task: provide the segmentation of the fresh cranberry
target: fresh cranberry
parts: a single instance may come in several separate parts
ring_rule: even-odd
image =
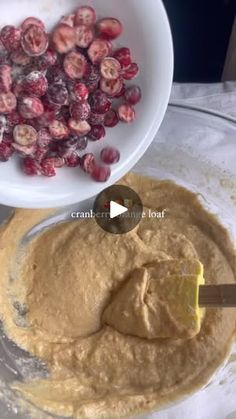
[[[87,120],[89,117],[91,109],[89,104],[88,102],[84,100],[85,101],[75,102],[70,106],[70,113],[72,118],[76,120]]]
[[[66,166],[71,167],[76,167],[80,165],[80,159],[79,155],[76,152],[72,152],[69,156],[65,158],[65,162]]]
[[[90,102],[91,110],[96,113],[103,114],[107,112],[108,112],[111,107],[112,103],[110,99],[106,96],[106,94],[99,90],[96,91],[90,95]]]
[[[90,124],[91,125],[97,125],[97,124],[99,125],[104,123],[104,120],[105,114],[100,114],[92,112],[90,112],[90,115],[88,121]]]
[[[106,182],[109,178],[111,174],[111,171],[109,167],[107,166],[95,166],[91,174],[92,179],[96,181],[97,182]]]
[[[123,30],[123,27],[121,23],[118,19],[112,18],[103,18],[97,23],[97,27],[98,35],[104,39],[111,40],[115,39],[120,36]]]
[[[68,126],[71,132],[79,136],[84,136],[88,134],[90,132],[91,128],[90,124],[87,121],[83,120],[76,120],[72,118],[68,120]]]
[[[104,121],[104,125],[107,127],[115,127],[119,122],[119,118],[116,111],[114,109],[110,109],[105,115]]]
[[[11,145],[8,144],[4,142],[1,142],[0,145],[0,160],[1,162],[5,162],[9,160],[9,159],[12,155],[14,152],[14,150]]]
[[[85,75],[87,68],[87,61],[85,57],[82,54],[78,52],[72,51],[67,54],[64,60],[63,67],[64,65],[64,70],[68,77],[72,79],[80,79]]]
[[[76,37],[74,29],[66,24],[59,24],[55,29],[52,35],[52,42],[56,51],[61,54],[64,54],[70,51],[75,47]]]
[[[48,47],[48,36],[45,32],[41,27],[34,24],[35,25],[29,25],[24,31],[21,38],[21,45],[25,53],[30,56],[36,56],[36,57],[41,55],[44,54]]]
[[[92,153],[88,153],[84,155],[83,155],[81,159],[80,160],[80,166],[84,171],[85,172],[91,174],[93,171],[95,167],[96,163],[95,157]]]
[[[93,64],[99,64],[103,59],[109,55],[110,51],[110,46],[107,41],[100,39],[95,39],[91,44],[88,49],[88,54],[89,58]]]
[[[124,95],[125,100],[131,105],[135,105],[140,102],[141,98],[141,91],[140,87],[136,86],[132,86],[127,89]]]
[[[102,162],[109,165],[112,164],[117,163],[120,159],[120,153],[116,148],[110,147],[106,147],[101,151],[100,155]]]
[[[88,26],[81,24],[75,27],[76,41],[76,46],[80,48],[88,48],[88,47],[91,43],[93,40],[94,36],[94,32],[92,28]]]
[[[94,141],[97,141],[105,137],[106,133],[105,129],[103,125],[93,125],[90,130],[89,135],[90,139]]]
[[[24,173],[30,176],[32,176],[40,174],[41,172],[39,163],[34,159],[30,157],[26,157],[23,161],[22,164]]]
[[[48,49],[44,54],[39,57],[36,57],[34,61],[34,63],[38,70],[43,71],[44,71],[51,67],[55,65],[57,61],[57,54],[54,50],[50,49]]]
[[[94,9],[92,7],[88,6],[82,6],[76,11],[75,20],[75,25],[77,26],[82,24],[87,26],[91,26],[95,24],[96,20],[96,13]]]
[[[126,80],[131,80],[135,78],[138,74],[139,72],[139,68],[137,64],[135,63],[131,63],[130,65],[122,70],[122,77]]]
[[[11,72],[12,70],[10,66],[6,65],[1,65],[0,68],[0,92],[3,93],[8,93],[11,89],[12,83],[12,79]]]
[[[54,83],[56,84],[49,85],[49,87],[47,93],[47,98],[50,103],[62,106],[65,105],[67,105],[69,100],[69,94],[67,89],[65,85],[60,83]]]
[[[52,177],[56,175],[55,165],[54,160],[50,158],[45,158],[47,159],[43,159],[40,164],[41,170],[41,174],[48,177]]]
[[[16,50],[20,48],[21,32],[21,30],[14,27],[14,26],[9,25],[4,27],[3,27],[0,34],[1,40],[7,50],[11,52]]]
[[[42,72],[38,71],[33,71],[26,76],[23,81],[23,88],[25,92],[26,93],[33,96],[39,97],[44,96],[48,88],[48,82],[45,76]]]
[[[29,146],[37,142],[37,132],[32,126],[24,124],[20,124],[22,125],[16,125],[13,132],[14,141],[18,144],[22,146]]]
[[[7,92],[9,93],[1,93],[0,96],[0,114],[8,114],[12,112],[12,111],[16,109],[17,102],[16,97],[12,92]]]
[[[122,104],[124,105],[120,105],[118,109],[118,114],[121,121],[124,122],[129,123],[134,121],[135,117],[135,110],[131,105],[127,104]]]
[[[44,113],[44,108],[42,103],[40,99],[36,97],[25,97],[21,98],[18,104],[18,110],[20,114],[23,118],[28,119],[36,118],[40,116]]]
[[[117,60],[118,60],[121,65],[122,68],[127,67],[132,63],[131,52],[129,48],[127,48],[123,47],[118,49],[114,52],[113,57]]]
[[[100,66],[100,71],[103,78],[109,80],[116,80],[119,78],[121,69],[121,65],[120,65],[119,61],[112,57],[107,57],[103,59]]]

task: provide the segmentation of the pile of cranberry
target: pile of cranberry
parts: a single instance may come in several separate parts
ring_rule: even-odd
[[[121,22],[114,18],[104,18],[97,21],[96,12],[92,7],[82,6],[73,14],[62,18],[51,34],[46,33],[44,23],[39,19],[32,17],[27,18],[19,28],[10,25],[3,27],[0,33],[0,161],[7,161],[15,153],[22,157],[21,161],[24,172],[28,175],[42,175],[50,177],[56,175],[56,169],[64,166],[73,167],[80,167],[96,181],[105,182],[110,176],[110,164],[119,162],[120,154],[116,148],[106,147],[100,153],[101,163],[97,162],[93,153],[84,154],[89,141],[100,141],[106,134],[106,127],[115,127],[120,121],[128,123],[135,119],[135,105],[141,100],[141,89],[137,86],[125,86],[125,81],[133,79],[138,73],[138,65],[132,62],[131,51],[125,47],[113,50],[112,41],[122,33],[123,28]]]

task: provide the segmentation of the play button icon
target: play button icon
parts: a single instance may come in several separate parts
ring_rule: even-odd
[[[134,229],[141,220],[143,212],[143,207],[141,199],[135,191],[127,186],[119,185],[114,185],[102,191],[96,198],[93,208],[94,217],[98,225],[107,232],[114,234],[124,234]]]
[[[119,216],[120,215],[127,212],[128,210],[129,209],[113,201],[110,201],[110,218],[112,219]]]

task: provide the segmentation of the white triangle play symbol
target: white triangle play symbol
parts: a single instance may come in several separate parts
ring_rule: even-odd
[[[128,211],[128,208],[125,207],[113,201],[110,201],[110,218],[112,219]]]

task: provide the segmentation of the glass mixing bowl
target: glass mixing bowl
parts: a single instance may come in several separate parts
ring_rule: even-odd
[[[136,166],[133,171],[159,179],[171,179],[199,194],[204,205],[210,212],[215,213],[230,232],[232,239],[236,244],[236,146],[236,120],[220,114],[194,108],[188,108],[180,106],[170,106],[160,130],[150,148]],[[190,397],[159,412],[138,417],[145,419],[153,418],[158,419],[210,419],[236,419],[236,356],[234,347],[231,357],[216,373],[208,385]],[[54,417],[31,406],[29,410],[20,406],[18,396],[11,391],[9,385],[12,381],[25,379],[40,376],[46,372],[39,360],[33,358],[9,341],[2,330],[0,334],[0,419],[27,419],[32,417],[38,419],[46,419]],[[0,207],[1,222],[6,219],[12,211],[12,208]],[[60,210],[57,221],[63,220],[71,211],[73,207],[67,207]],[[86,201],[82,204],[76,205],[76,209],[91,209],[91,202]]]

